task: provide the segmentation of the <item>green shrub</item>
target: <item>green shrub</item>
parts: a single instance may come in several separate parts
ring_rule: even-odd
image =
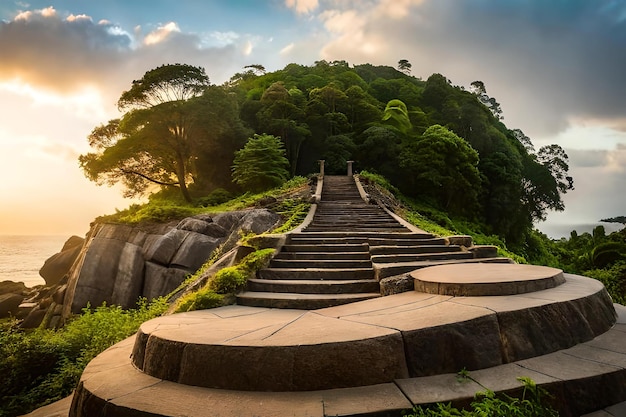
[[[65,397],[75,388],[85,366],[98,354],[107,348],[136,332],[141,323],[162,314],[167,309],[167,303],[162,299],[157,299],[148,304],[145,299],[139,301],[137,309],[124,310],[117,306],[101,306],[95,309],[85,308],[82,315],[76,317],[60,330],[39,329],[28,331],[17,330],[15,326],[5,325],[0,331],[0,373],[4,381],[0,386],[0,416],[7,416],[25,414],[36,408]]]
[[[603,283],[614,302],[619,304],[626,305],[626,262],[619,262],[608,269],[596,269],[585,271],[584,270],[583,275],[596,279]]]
[[[245,286],[249,277],[258,270],[266,266],[275,251],[274,249],[270,248],[256,251],[244,257],[238,265],[224,268],[219,271],[209,282],[209,289],[218,294],[226,294],[236,292]]]
[[[221,294],[234,293],[246,284],[249,274],[246,270],[238,266],[232,266],[221,269],[212,279],[209,284],[209,288],[216,293]]]
[[[178,300],[175,313],[206,309],[219,307],[223,305],[223,296],[208,288],[205,287],[197,291],[186,295]]]
[[[399,195],[399,190],[394,186],[384,177],[378,174],[369,172],[364,170],[359,173],[359,179],[367,183],[374,183],[389,191],[395,195]]]
[[[295,199],[288,199],[281,202],[274,210],[285,220],[282,225],[275,229],[272,233],[284,233],[290,231],[302,223],[306,217],[310,209],[311,205],[310,203]]]
[[[209,195],[198,200],[198,204],[205,207],[208,206],[214,206],[225,203],[231,200],[234,196],[230,192],[221,188],[219,188],[212,191]]]

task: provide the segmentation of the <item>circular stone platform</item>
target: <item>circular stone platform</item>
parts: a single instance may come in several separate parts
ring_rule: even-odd
[[[464,264],[442,265],[425,268],[414,271],[410,274],[415,281],[415,291],[433,294],[455,296],[497,296],[523,294],[557,287],[565,282],[562,270],[543,266],[512,264],[479,263],[475,264]]]
[[[345,305],[310,311],[230,306],[160,317],[142,324],[134,344],[132,362],[136,368],[155,378],[180,384],[241,391],[310,391],[390,383],[398,379],[452,373],[464,368],[471,370],[483,369],[550,353],[590,340],[612,327],[616,318],[613,304],[601,282],[588,278],[566,275],[564,285],[528,294],[482,297],[458,297],[413,291]]]

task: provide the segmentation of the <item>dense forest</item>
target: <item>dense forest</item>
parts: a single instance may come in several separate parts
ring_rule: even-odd
[[[573,188],[573,180],[568,173],[568,156],[558,144],[536,148],[522,130],[505,126],[501,106],[494,97],[490,97],[483,82],[475,81],[467,88],[455,86],[442,74],[434,74],[423,80],[410,75],[411,63],[401,59],[397,66],[351,65],[344,61],[319,61],[309,66],[290,64],[279,71],[267,72],[262,65],[249,65],[223,85],[212,85],[204,69],[183,64],[164,65],[147,72],[119,97],[118,105],[124,116],[95,128],[88,138],[94,152],[80,156],[80,163],[87,177],[99,183],[122,183],[128,196],[152,194],[195,204],[218,202],[247,191],[256,192],[279,185],[294,175],[305,176],[319,171],[319,160],[325,160],[325,172],[331,174],[346,173],[346,160],[354,161],[354,169],[384,177],[396,193],[449,231],[490,236],[500,245],[520,256],[518,260],[560,267],[567,272],[585,274],[604,280],[621,302],[626,291],[626,236],[622,231],[607,236],[601,226],[594,231],[553,242],[534,228],[535,223],[544,219],[549,210],[564,210],[562,195]]]
[[[482,225],[487,233],[499,235],[510,245],[518,246],[526,240],[536,220],[545,219],[547,210],[563,210],[562,194],[573,188],[566,153],[558,145],[546,146],[536,151],[531,141],[520,129],[508,129],[502,121],[502,110],[496,100],[488,96],[484,84],[479,81],[472,83],[471,92],[453,85],[441,74],[433,74],[425,81],[409,75],[410,63],[402,60],[397,68],[367,64],[352,66],[344,61],[319,61],[311,66],[289,64],[284,69],[267,73],[261,65],[251,65],[220,86],[212,85],[204,69],[180,64],[162,66],[148,72],[121,95],[118,105],[125,115],[94,129],[88,140],[95,151],[80,157],[81,165],[89,178],[99,182],[123,182],[128,196],[152,192],[156,188],[176,188],[189,203],[219,188],[235,192],[245,190],[247,185],[233,164],[237,152],[243,152],[244,145],[268,148],[250,143],[269,135],[281,139],[287,161],[280,161],[267,184],[271,186],[294,175],[306,175],[318,171],[318,160],[325,160],[326,173],[345,173],[347,160],[353,160],[355,169],[377,173],[385,177],[405,195]],[[263,152],[248,152],[239,168],[260,163],[258,159]]]

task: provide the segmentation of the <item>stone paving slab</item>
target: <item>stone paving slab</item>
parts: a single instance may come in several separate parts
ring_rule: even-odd
[[[458,296],[490,296],[528,293],[555,287],[565,282],[562,270],[543,266],[501,263],[477,263],[465,265],[458,264],[437,266],[415,270],[410,275],[415,279],[415,290],[427,293]]]
[[[396,378],[426,376],[454,372],[464,368],[472,370],[487,368],[564,349],[589,340],[610,328],[615,319],[614,309],[603,287],[590,278],[568,277],[565,284],[545,291],[538,299],[528,295],[481,297],[455,297],[412,292],[313,311],[253,308],[248,312],[239,306],[192,312],[150,320],[141,326],[133,352],[133,363],[148,374],[170,381],[221,389],[283,391],[299,391],[360,386],[391,382]],[[573,300],[550,302],[550,298],[560,300],[566,292]]]

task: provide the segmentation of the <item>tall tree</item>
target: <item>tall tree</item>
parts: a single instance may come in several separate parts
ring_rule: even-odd
[[[412,65],[409,61],[405,59],[398,60],[398,64],[397,69],[402,72],[410,76]]]
[[[305,116],[305,111],[295,104],[290,92],[285,87],[283,82],[275,82],[265,90],[260,101],[261,107],[256,116],[258,120],[258,124],[261,131],[277,136],[284,142],[290,166],[290,171],[292,175],[296,173],[300,149],[303,143],[310,134],[310,131],[307,125],[303,120]],[[295,89],[294,93],[300,90]]]
[[[232,168],[232,175],[234,181],[246,190],[257,192],[278,186],[287,180],[289,176],[287,169],[289,163],[285,156],[285,150],[281,141],[276,136],[265,135],[256,135],[248,141],[244,147],[236,152]]]
[[[477,97],[479,101],[487,107],[498,120],[503,119],[501,106],[496,100],[495,98],[491,97],[487,94],[485,84],[481,81],[475,81],[471,83],[471,90]]]
[[[192,201],[187,185],[193,181],[194,150],[200,140],[192,134],[199,112],[198,102],[195,98],[202,94],[209,85],[209,79],[203,68],[182,64],[172,64],[158,67],[145,73],[141,79],[133,81],[132,86],[128,91],[123,92],[118,102],[118,107],[126,112],[120,121],[115,120],[94,129],[88,140],[97,151],[79,156],[79,162],[87,177],[100,184],[104,183],[113,184],[119,182],[125,185],[125,196],[142,195],[150,189],[150,185],[179,188],[185,200]]]

